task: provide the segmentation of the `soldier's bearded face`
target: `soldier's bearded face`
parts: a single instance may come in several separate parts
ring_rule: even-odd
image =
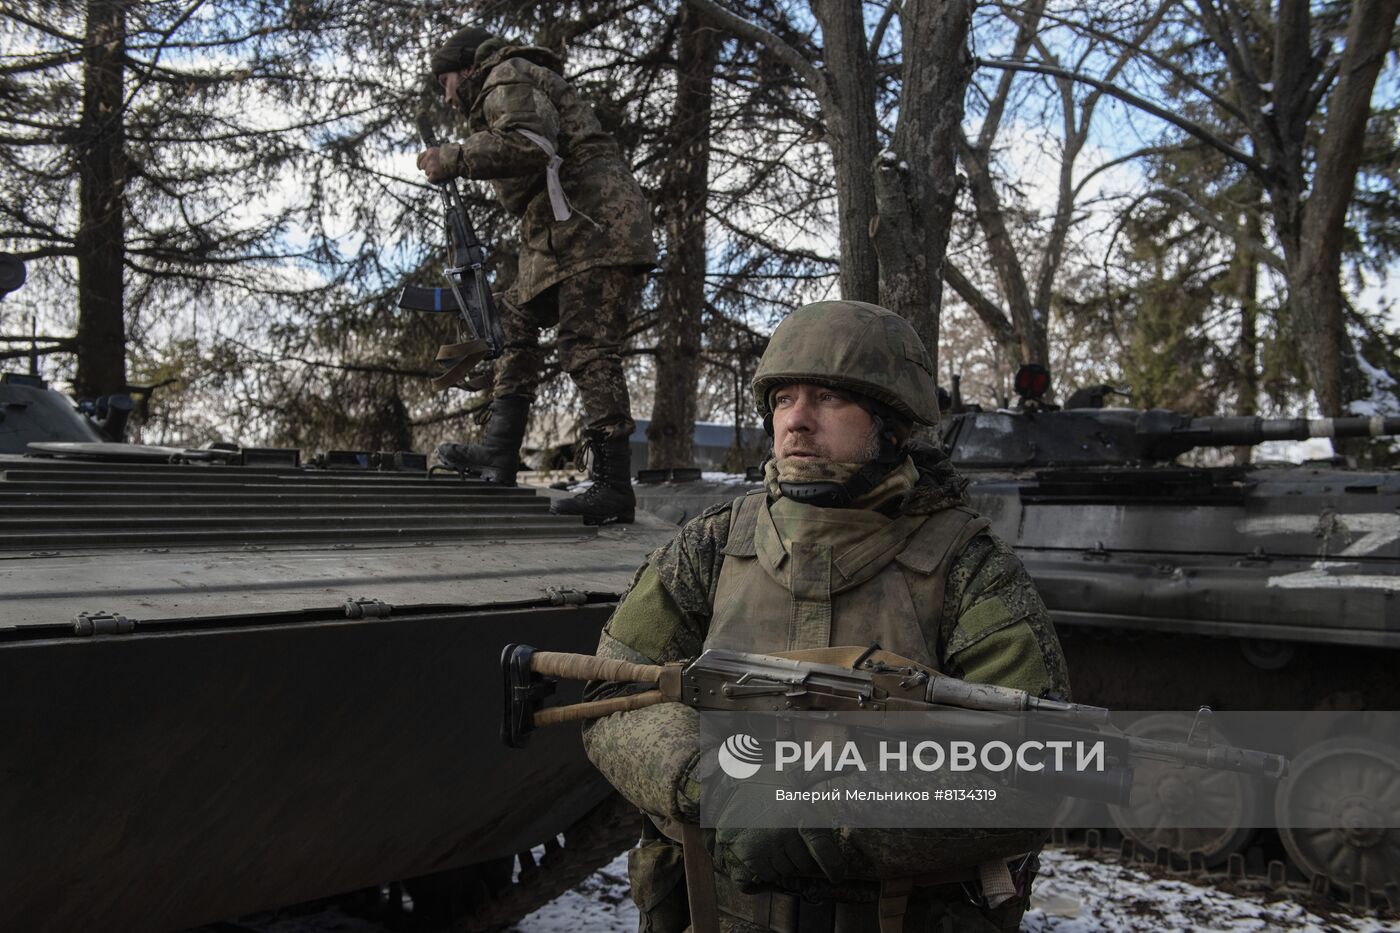
[[[459,90],[463,81],[470,76],[473,69],[466,69],[456,72],[448,72],[438,76],[438,82],[442,89],[445,102],[454,109],[460,110],[462,106],[459,97]]]
[[[874,459],[880,450],[872,419],[867,411],[847,394],[835,389],[809,384],[794,384],[780,387],[772,392],[774,448],[779,458],[819,458],[839,462],[867,462]]]

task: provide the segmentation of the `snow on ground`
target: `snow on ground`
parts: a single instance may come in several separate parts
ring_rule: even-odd
[[[631,899],[627,879],[627,858],[625,852],[578,886],[518,922],[509,929],[509,933],[634,933],[638,925],[638,912]]]
[[[1400,930],[1397,922],[1337,913],[1320,916],[1292,900],[1267,901],[1264,897],[1239,895],[1181,880],[1156,878],[1141,870],[1074,856],[1059,850],[1047,850],[1042,856],[1042,870],[1036,884],[1031,911],[1023,918],[1022,929],[1034,933],[1095,933],[1102,931],[1199,931],[1203,933],[1286,930],[1313,933],[1365,933]]]
[[[1266,902],[1265,898],[1239,895],[1181,880],[1156,878],[1143,871],[1078,857],[1056,850],[1045,851],[1031,909],[1023,919],[1022,930],[1028,933],[1116,933],[1120,931],[1199,931],[1205,933],[1288,930],[1303,933],[1376,933],[1400,930],[1400,922],[1335,913],[1322,916],[1289,899]],[[626,879],[626,858],[624,854],[569,892],[512,926],[513,933],[631,933],[637,928],[637,913],[629,897]]]
[[[706,482],[723,484],[728,485],[739,485],[753,482],[748,480],[746,474],[740,473],[729,473],[704,471],[702,474],[702,480]]]

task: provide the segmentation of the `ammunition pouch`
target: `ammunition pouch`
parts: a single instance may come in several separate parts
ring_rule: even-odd
[[[690,923],[682,848],[660,833],[650,819],[644,816],[642,843],[628,853],[628,870],[632,898],[640,914],[639,933],[683,933]]]

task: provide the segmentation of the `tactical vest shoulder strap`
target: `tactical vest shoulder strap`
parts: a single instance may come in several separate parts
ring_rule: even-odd
[[[748,493],[735,499],[731,509],[729,531],[726,544],[721,553],[727,556],[756,557],[756,552],[755,535],[758,517],[766,502],[767,490],[759,489]]]
[[[911,537],[908,544],[895,559],[901,566],[915,612],[924,633],[928,655],[941,670],[944,660],[940,652],[940,639],[947,579],[951,565],[970,540],[989,526],[991,522],[970,509],[956,507],[935,512]]]
[[[907,545],[895,558],[901,565],[922,575],[934,574],[961,551],[972,538],[990,526],[990,520],[969,508],[953,507],[933,513],[911,537]]]

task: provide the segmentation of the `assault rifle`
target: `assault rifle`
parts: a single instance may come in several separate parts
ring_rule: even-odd
[[[452,264],[443,270],[448,289],[406,285],[399,294],[398,307],[405,310],[458,313],[467,340],[440,347],[435,359],[447,368],[431,381],[435,388],[443,390],[463,382],[470,389],[485,389],[489,384],[479,377],[468,378],[468,373],[478,362],[499,358],[504,346],[504,338],[484,268],[486,251],[471,225],[456,179],[450,178],[436,185],[442,198],[452,255]],[[431,149],[440,146],[428,114],[419,114],[418,127],[423,143]]]
[[[878,649],[827,649],[781,657],[710,648],[688,663],[647,665],[583,655],[538,651],[523,645],[508,645],[501,656],[505,689],[502,739],[509,747],[522,747],[535,727],[594,718],[664,702],[680,702],[698,710],[747,711],[810,711],[941,712],[939,730],[969,738],[987,738],[998,729],[1017,729],[1015,719],[985,714],[1027,712],[1042,714],[1037,729],[1060,740],[1104,743],[1107,766],[1103,772],[1035,772],[1017,776],[1016,785],[1122,805],[1128,803],[1134,760],[1150,759],[1277,780],[1287,772],[1284,756],[1212,742],[1209,737],[1209,707],[1202,707],[1185,743],[1131,736],[1111,724],[1105,708],[1040,697],[1012,688],[967,682],[935,672]],[[630,683],[651,688],[569,706],[543,706],[560,679]]]

